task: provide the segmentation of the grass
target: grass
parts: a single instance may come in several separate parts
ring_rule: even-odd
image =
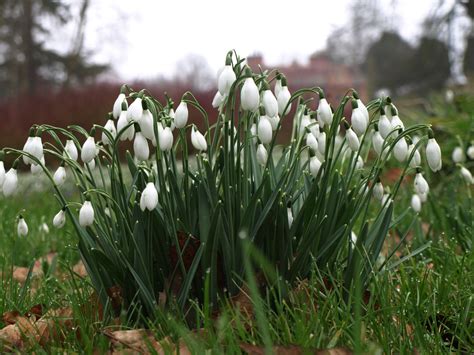
[[[241,344],[297,346],[307,349],[320,349],[343,347],[365,353],[411,353],[416,349],[422,353],[473,352],[474,316],[474,259],[472,252],[462,253],[454,235],[448,233],[435,241],[420,254],[392,268],[388,267],[377,276],[367,292],[346,303],[342,301],[337,287],[332,287],[343,275],[321,275],[316,271],[310,280],[304,280],[282,300],[265,294],[257,304],[254,317],[250,317],[229,302],[224,300],[219,315],[212,315],[206,307],[200,308],[196,306],[192,322],[182,314],[163,314],[155,324],[150,324],[158,339],[170,335],[174,340],[183,339],[192,352],[201,353],[206,349],[214,353],[241,353]],[[53,353],[66,351],[107,351],[110,339],[102,332],[114,326],[110,320],[99,321],[97,310],[88,308],[93,291],[88,280],[70,276],[64,277],[58,275],[58,270],[65,272],[79,259],[74,233],[70,224],[60,231],[51,227],[51,221],[58,208],[54,201],[44,198],[44,193],[26,193],[13,199],[3,199],[0,208],[1,217],[0,226],[0,260],[2,267],[2,286],[0,290],[0,313],[17,310],[23,313],[36,304],[43,304],[46,310],[71,306],[80,331],[80,337],[73,331],[67,332],[64,339],[51,341],[43,347],[36,345],[31,350]],[[52,250],[58,253],[56,266],[43,267],[44,275],[34,288],[34,279],[22,286],[11,278],[11,265],[30,266],[32,262]],[[16,233],[15,217],[26,202],[28,207],[27,221],[31,231],[26,238],[17,238]],[[185,323],[206,328],[197,336]],[[49,234],[38,228],[44,221],[50,226]],[[411,247],[407,246],[399,257],[409,254]],[[257,293],[257,282],[254,288],[250,287],[249,294]]]

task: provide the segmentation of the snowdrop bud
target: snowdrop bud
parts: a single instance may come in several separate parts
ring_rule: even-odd
[[[392,130],[392,126],[391,123],[385,113],[384,109],[382,107],[381,109],[380,116],[378,124],[378,128],[381,135],[384,139],[387,137]]]
[[[65,213],[65,209],[63,208],[54,216],[53,221],[53,225],[54,227],[59,229],[63,227],[65,225],[66,219]]]
[[[250,132],[253,145],[254,143],[255,145],[258,141],[257,125],[254,123],[253,123],[250,128]]]
[[[473,184],[474,182],[473,177],[471,173],[467,168],[463,167],[462,166],[460,171],[461,175],[467,184]]]
[[[306,127],[308,127],[311,123],[310,114],[309,116],[308,111],[306,108],[303,115],[302,115],[300,124],[299,129],[299,135],[301,136],[306,133]]]
[[[396,159],[400,162],[402,162],[406,160],[408,153],[408,146],[405,137],[401,137],[395,144],[394,149],[394,155]],[[400,131],[399,135],[400,133],[401,135],[401,129]]]
[[[82,147],[81,154],[81,159],[84,163],[88,163],[95,158],[98,152],[97,153],[97,148],[95,143],[95,139],[93,136],[89,136],[84,143]]]
[[[30,169],[32,174],[34,175],[38,175],[39,173],[43,172],[43,169],[40,164],[31,164],[31,169]],[[41,164],[45,165],[45,160],[44,155],[40,160]]]
[[[468,147],[467,152],[467,156],[470,158],[468,159],[474,160],[474,145],[470,145],[472,146]]]
[[[326,133],[320,127],[320,133],[317,140],[318,140],[318,149],[320,154],[324,156],[325,155],[326,143]]]
[[[207,143],[205,138],[202,133],[198,131],[194,125],[193,126],[191,133],[191,141],[194,148],[199,151],[206,151],[207,149]]]
[[[90,201],[86,200],[82,206],[79,213],[79,224],[83,227],[91,226],[94,222],[94,210]]]
[[[419,196],[422,203],[425,203],[427,200],[428,193],[423,193],[425,194],[416,194]]]
[[[375,199],[380,200],[383,198],[384,193],[384,189],[382,184],[379,179],[379,181],[374,185],[373,191],[373,195]]]
[[[291,226],[293,222],[293,220],[294,220],[292,211],[291,207],[287,207],[287,216],[289,228],[291,228]]]
[[[351,124],[354,131],[358,136],[360,136],[364,134],[367,128],[367,120],[362,110],[358,106],[357,102],[354,98],[352,101],[352,107]]]
[[[452,159],[454,163],[461,163],[465,161],[465,155],[462,147],[457,147],[455,148],[452,153]]]
[[[34,137],[33,129],[30,129],[30,135],[27,139],[24,145],[22,150],[25,152],[30,153],[29,148],[29,146],[32,141]],[[24,163],[27,164],[27,165],[32,163],[31,159],[27,156],[25,155],[24,154],[22,158]]]
[[[96,159],[93,159],[88,163],[84,165],[87,165],[90,170],[94,170],[96,165],[95,160]]]
[[[416,149],[414,152],[413,158],[411,159],[410,163],[410,167],[413,168],[420,166],[421,162],[421,156],[418,150]],[[416,145],[412,144],[408,147],[408,152],[407,156],[410,156],[415,148],[415,146]]]
[[[241,90],[241,105],[244,110],[252,111],[253,112],[257,110],[259,106],[260,101],[260,97],[259,90],[252,77],[247,77]],[[250,69],[246,67],[246,74],[251,75]]]
[[[66,176],[66,171],[63,165],[61,165],[55,172],[53,177],[54,183],[58,186],[62,186],[66,180],[67,174]]]
[[[114,122],[112,119],[109,119],[104,127],[112,136],[115,140],[116,134],[116,130]],[[108,145],[112,143],[104,132],[102,132],[102,141],[104,145]]]
[[[50,233],[48,232],[50,231],[48,226],[47,223],[43,222],[39,227],[39,231],[42,232],[44,232],[46,234]]]
[[[366,121],[367,127],[368,125],[370,120],[369,115],[369,113],[366,107],[363,103],[359,97],[357,92],[355,91],[353,91],[353,97],[356,99],[357,105],[360,109]]]
[[[221,95],[224,96],[228,95],[230,91],[232,85],[235,81],[236,80],[236,76],[230,63],[226,63],[225,67],[222,70],[218,78],[218,90]]]
[[[218,108],[223,103],[224,99],[224,97],[219,93],[221,92],[217,91],[212,101],[212,105],[214,108]]]
[[[372,137],[372,141],[373,147],[375,151],[379,157],[381,155],[384,142],[384,138],[383,138],[378,130],[378,126],[376,124],[375,126],[375,131]]]
[[[259,120],[257,129],[258,131],[258,136],[260,140],[263,144],[268,144],[271,142],[272,138],[272,126],[267,116],[263,115],[262,115]]]
[[[404,130],[405,128],[403,123],[400,118],[399,118],[397,109],[396,109],[393,105],[391,109],[392,115],[391,123],[392,129],[400,129]]]
[[[286,79],[284,76],[282,79],[282,87],[279,91],[278,95],[276,95],[278,106],[278,111],[280,115],[284,115],[288,114],[291,109],[291,103],[289,106],[288,104],[291,97],[291,94],[286,84]]]
[[[6,172],[4,166],[4,162],[0,160],[0,186],[3,186],[3,184],[5,180],[5,176]]]
[[[311,132],[314,136],[316,138],[318,138],[320,133],[319,125],[315,119],[311,119],[310,122],[310,124],[308,126]]]
[[[279,115],[275,115],[277,116],[271,117],[266,116],[268,119],[271,125],[272,129],[272,131],[276,131],[278,127],[280,120],[280,119]]]
[[[120,93],[116,99],[113,106],[113,112],[112,110],[113,116],[116,120],[117,119],[121,113],[122,109],[122,105],[125,101],[126,106],[127,104],[125,97],[126,97],[124,93]]]
[[[318,142],[315,136],[310,132],[308,132],[306,138],[306,145],[314,152],[316,152],[318,149]]]
[[[350,127],[346,129],[346,131],[345,136],[349,147],[351,150],[355,152],[359,150],[360,144],[359,140],[355,132]],[[348,125],[346,121],[345,123],[347,125]]]
[[[164,127],[166,128],[159,129],[158,136],[159,134],[159,144],[160,150],[165,151],[170,151],[173,145],[173,135],[171,131],[170,127]]]
[[[133,101],[133,102],[128,109],[127,114],[127,116],[129,120],[133,120],[137,122],[142,118],[143,112],[142,98],[138,97]]]
[[[158,203],[158,193],[156,189],[155,184],[152,182],[148,182],[146,186],[141,195],[140,202],[140,209],[144,212],[146,208],[150,211],[151,211],[155,209]]]
[[[275,82],[274,91],[275,97],[279,97],[278,96],[282,88],[282,76],[279,72],[277,75],[277,80]]]
[[[259,144],[257,148],[256,156],[257,162],[261,165],[265,166],[267,162],[268,157],[268,153],[263,144]]]
[[[359,154],[358,156],[355,168],[358,169],[362,169],[364,167],[364,163],[363,159]]]
[[[420,195],[427,194],[429,191],[429,186],[427,182],[421,173],[422,172],[417,172],[415,177],[414,184],[414,188],[416,193]]]
[[[38,159],[39,161],[43,156],[43,148],[42,141],[41,137],[37,136],[31,136],[33,128],[30,131],[30,136],[25,144],[23,148],[24,151],[32,155]],[[23,161],[27,164],[32,164],[36,162],[34,160],[29,158],[30,157],[23,156]]]
[[[5,197],[7,197],[12,196],[15,192],[17,188],[18,184],[18,181],[17,172],[15,164],[14,165],[5,175],[5,179],[3,185],[3,192]]]
[[[390,194],[384,194],[382,197],[381,201],[381,205],[384,206],[386,203],[389,204],[391,200],[390,198]]]
[[[77,161],[78,157],[78,151],[76,146],[73,140],[67,140],[64,148],[65,156],[75,161]]]
[[[17,228],[18,237],[25,236],[28,234],[28,227],[22,215],[19,215],[18,223]]]
[[[440,170],[442,166],[441,153],[440,147],[433,136],[433,134],[431,130],[430,130],[429,134],[429,138],[426,149],[426,156],[428,163],[429,166],[433,172],[436,172]]]
[[[156,137],[154,135],[153,120],[153,116],[149,109],[145,109],[139,122],[138,121],[140,128],[141,132],[146,139],[152,140]]]
[[[417,213],[421,212],[422,202],[418,194],[413,194],[411,200],[411,208]]]
[[[322,89],[319,93],[320,100],[319,101],[318,110],[317,108],[318,117],[323,124],[322,127],[325,124],[330,125],[332,121],[333,114],[330,106],[325,97],[323,91],[322,93]]]
[[[278,103],[272,91],[268,89],[268,84],[267,87],[263,93],[262,102],[263,102],[263,106],[265,109],[266,114],[270,117],[275,117],[278,113]]]
[[[148,143],[145,137],[141,132],[139,127],[136,127],[136,129],[137,133],[136,133],[133,145],[134,152],[135,158],[139,161],[144,161],[148,160],[149,156],[149,148]]]
[[[121,111],[119,118],[117,122],[117,132],[121,132],[129,123],[129,122],[127,118],[127,111]],[[135,126],[131,125],[120,135],[120,140],[123,141],[129,139],[127,140],[132,140],[134,136],[135,132],[134,127]]]
[[[188,110],[187,103],[183,101],[181,101],[177,108],[175,113],[175,117],[174,121],[177,128],[182,128],[186,126],[188,119]]]
[[[320,170],[322,164],[320,160],[316,157],[318,156],[314,156],[310,158],[309,167],[310,172],[313,177],[316,177],[318,174]]]

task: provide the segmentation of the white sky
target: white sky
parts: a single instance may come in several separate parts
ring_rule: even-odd
[[[311,53],[324,48],[327,37],[333,29],[347,20],[349,0],[293,0],[289,1],[273,0],[242,0],[236,1],[197,0],[91,0],[86,35],[86,46],[95,52],[95,59],[111,63],[120,79],[127,80],[155,77],[160,74],[171,76],[175,71],[177,62],[190,53],[203,56],[214,71],[222,64],[228,49],[236,49],[241,56],[246,56],[257,51],[263,54],[266,61],[271,64],[285,63],[295,60],[304,61]],[[394,7],[399,30],[404,37],[414,39],[419,33],[419,26],[426,15],[436,4],[437,0],[379,0],[385,8]]]

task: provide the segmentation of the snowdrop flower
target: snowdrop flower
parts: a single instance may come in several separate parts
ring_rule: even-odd
[[[259,90],[254,80],[251,76],[250,68],[247,67],[245,70],[246,75],[248,76],[245,80],[241,90],[241,105],[244,110],[252,111],[253,112],[257,110],[259,106],[260,100],[260,95]]]
[[[306,108],[302,116],[301,115],[301,119],[299,127],[299,135],[301,136],[306,133],[306,127],[308,127],[311,123],[310,114],[309,116],[308,111]]]
[[[382,108],[381,108],[379,121],[378,124],[378,128],[382,137],[385,139],[389,134],[392,130],[392,126],[391,123],[385,113],[384,109]]]
[[[152,182],[148,182],[146,186],[141,195],[140,202],[140,209],[144,212],[146,208],[150,211],[151,211],[155,209],[158,203],[158,193],[156,189],[155,184]]]
[[[355,132],[353,131],[351,127],[347,127],[345,135],[349,148],[354,152],[358,151],[360,144],[359,140]],[[348,126],[347,122],[344,123]]]
[[[415,146],[420,140],[420,136],[416,135],[415,134],[412,138],[412,141]]]
[[[271,125],[272,129],[272,131],[276,131],[278,127],[279,121],[280,123],[280,119],[279,115],[277,115],[273,117],[267,117]]]
[[[26,236],[28,233],[28,227],[22,215],[19,215],[18,219],[17,232],[19,237],[24,236]]]
[[[306,138],[306,145],[314,152],[316,152],[318,149],[318,142],[316,137],[310,132],[308,132]]]
[[[408,148],[408,152],[407,156],[410,156],[414,149],[414,154],[412,159],[410,161],[410,166],[411,168],[415,168],[421,164],[421,156],[418,150],[416,149],[414,144],[410,144]]]
[[[384,189],[382,184],[380,180],[378,180],[374,186],[373,191],[373,195],[375,199],[380,200],[383,198],[384,193]]]
[[[250,128],[250,133],[252,137],[251,139],[252,139],[253,144],[256,144],[258,141],[257,125],[254,123],[253,123]]]
[[[84,165],[87,165],[90,170],[94,170],[96,165],[95,160],[96,159],[93,159],[88,163]]]
[[[109,119],[106,123],[104,127],[112,136],[115,139],[117,133],[114,122],[112,119]],[[104,132],[102,132],[102,141],[104,145],[108,145],[112,143]]]
[[[41,232],[45,232],[43,233],[48,234],[50,230],[49,229],[49,225],[48,227],[47,223],[43,222],[39,227],[39,231]]]
[[[217,91],[212,101],[212,105],[215,109],[216,108],[220,107],[224,100],[224,97],[219,93],[221,92]]]
[[[3,186],[3,184],[5,180],[5,176],[6,172],[4,167],[4,163],[1,159],[0,161],[0,186]]]
[[[65,212],[65,208],[63,208],[54,216],[53,221],[53,225],[54,227],[59,229],[63,227],[65,225],[66,219]]]
[[[419,170],[417,170],[417,171],[414,182],[414,188],[417,194],[420,195],[427,194],[429,191],[429,186],[427,182]]]
[[[326,133],[322,130],[324,129],[320,128],[320,133],[318,139],[318,149],[319,153],[323,156],[325,155],[326,143]]]
[[[400,162],[402,162],[406,160],[408,153],[408,146],[405,137],[402,137],[396,142],[393,151],[394,149],[394,155],[396,159]],[[399,134],[401,134],[401,130],[400,128]]]
[[[320,98],[317,111],[318,117],[320,120],[320,125],[324,127],[324,124],[330,125],[332,121],[333,114],[330,106],[326,99],[321,89],[319,92],[319,96]]]
[[[400,127],[403,131],[405,128],[405,127],[403,123],[400,118],[399,118],[397,109],[393,106],[392,107],[392,116],[391,123],[392,129],[400,129]]]
[[[287,207],[287,216],[289,228],[291,228],[292,224],[294,219],[291,207]]]
[[[268,158],[268,153],[263,144],[259,144],[257,148],[256,156],[257,162],[261,165],[265,166],[267,162]]]
[[[151,112],[146,107],[143,112],[141,119],[138,122],[140,129],[142,133],[147,139],[151,140],[155,139],[154,133],[153,122],[153,116]]]
[[[390,194],[389,195],[388,193],[383,195],[381,201],[381,205],[384,206],[386,204],[390,204],[391,201]]]
[[[368,123],[364,113],[358,106],[357,102],[354,98],[352,101],[352,107],[351,124],[354,131],[357,135],[358,136],[360,136],[364,134],[367,128]]]
[[[31,172],[33,175],[37,175],[42,172],[43,172],[43,169],[40,164],[31,164],[31,169],[30,167]],[[45,165],[45,160],[44,155],[40,160],[41,164]]]
[[[359,170],[363,168],[364,167],[364,163],[363,158],[359,155],[358,154],[357,161],[355,167],[355,168]]]
[[[236,76],[234,72],[231,64],[230,59],[228,59],[225,66],[224,67],[221,71],[219,76],[218,77],[218,90],[221,95],[224,96],[228,95],[230,91],[231,86],[232,86],[236,79]]]
[[[386,113],[386,115],[391,122],[392,116],[392,110],[393,106],[391,102],[391,98],[389,97],[387,97],[385,107],[384,105],[384,109]]]
[[[375,127],[375,131],[373,135],[372,136],[372,144],[374,149],[378,156],[381,156],[383,146],[384,142],[384,139],[378,130],[378,126],[376,123]]]
[[[311,132],[314,136],[316,138],[318,138],[320,133],[319,125],[315,119],[311,119],[309,124],[308,126]]]
[[[198,131],[194,125],[193,125],[191,133],[191,140],[193,147],[197,150],[202,152],[207,150],[207,143],[205,138],[202,133]]]
[[[67,140],[65,146],[64,150],[65,156],[75,161],[77,161],[78,157],[78,151],[76,146],[73,140]]]
[[[29,146],[32,141],[34,136],[33,129],[30,129],[30,134],[27,139],[22,149],[25,152],[29,153]],[[22,157],[24,163],[27,165],[33,162],[31,160],[28,156],[24,155]]]
[[[417,213],[421,212],[422,202],[419,195],[417,194],[413,194],[411,200],[411,208]]]
[[[127,111],[127,117],[129,120],[133,120],[137,122],[140,120],[143,114],[143,101],[141,97],[137,97],[130,106]]]
[[[125,101],[126,106],[127,104],[127,103],[125,99],[126,95],[124,93],[120,93],[116,99],[114,103],[112,112],[113,114],[113,116],[116,120],[120,115],[122,110],[122,106]]]
[[[446,90],[445,95],[445,99],[447,103],[452,103],[454,98],[454,93],[451,89],[447,89],[449,90]]]
[[[286,78],[282,76],[282,86],[277,95],[276,95],[278,106],[278,111],[280,115],[284,115],[288,114],[291,109],[291,104],[288,105],[291,95],[287,86]]]
[[[466,157],[462,148],[462,147],[459,146],[455,148],[452,153],[452,159],[455,164],[464,162]]]
[[[462,166],[460,170],[461,175],[467,184],[473,184],[474,182],[473,177],[470,171],[466,168]]]
[[[87,138],[82,147],[81,152],[81,159],[84,163],[88,163],[95,158],[98,153],[97,148],[95,143],[95,139],[92,135]]]
[[[258,136],[260,140],[263,144],[268,144],[271,142],[272,138],[272,126],[266,115],[262,115],[259,120],[257,128]]]
[[[359,108],[363,115],[366,121],[366,126],[368,126],[370,120],[369,115],[369,113],[366,107],[363,103],[359,97],[357,92],[355,91],[353,91],[353,96],[356,100],[357,104],[358,109]]]
[[[160,150],[165,151],[170,151],[173,145],[173,135],[171,130],[170,127],[162,127],[161,123],[159,123],[158,135],[159,139],[159,144]]]
[[[123,106],[122,104],[122,110],[119,116],[117,123],[117,132],[121,132],[130,122],[130,121],[127,117],[127,107],[125,103]],[[129,139],[127,140],[132,140],[134,136],[135,132],[134,125],[131,125],[121,134],[120,139],[122,141]]]
[[[53,177],[54,183],[58,186],[62,186],[66,180],[67,174],[66,176],[66,171],[63,165],[62,165],[58,167],[58,168],[55,172]]]
[[[149,156],[149,148],[148,143],[145,137],[141,132],[139,127],[136,127],[136,129],[137,133],[136,133],[133,145],[134,152],[135,158],[139,161],[144,161],[148,160]]]
[[[275,82],[274,91],[275,97],[279,97],[278,96],[282,88],[282,75],[279,73],[277,73],[277,78]]]
[[[86,200],[82,206],[79,213],[79,224],[83,227],[91,226],[94,222],[94,210],[90,201],[91,200]]]
[[[433,133],[430,129],[429,136],[429,138],[426,149],[426,156],[428,163],[429,166],[433,172],[436,172],[440,170],[442,166],[441,153],[441,152],[440,148],[433,135]]]
[[[263,106],[265,109],[266,114],[270,117],[275,117],[278,113],[278,103],[272,91],[268,89],[268,84],[266,84],[266,88],[264,92],[263,93],[262,100]]]
[[[186,126],[188,119],[188,110],[187,103],[183,101],[181,101],[177,108],[175,113],[175,117],[174,121],[176,128],[182,128]]]
[[[320,160],[316,157],[318,156],[314,156],[310,158],[309,167],[310,172],[313,177],[315,177],[317,176],[322,164]]]
[[[423,193],[425,194],[417,194],[419,197],[422,203],[425,203],[427,200],[428,193]]]
[[[474,145],[470,145],[472,146],[468,147],[467,152],[467,156],[470,158],[468,159],[474,160]]]
[[[30,154],[31,154],[39,160],[43,157],[43,147],[42,140],[40,136],[36,136],[35,138],[34,136],[29,146]]]
[[[7,197],[12,196],[15,192],[17,188],[18,184],[17,169],[16,170],[17,165],[16,161],[13,166],[5,175],[5,177],[3,185],[3,192],[5,197]]]

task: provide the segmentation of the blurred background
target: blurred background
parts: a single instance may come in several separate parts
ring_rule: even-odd
[[[0,146],[22,147],[32,123],[49,123],[60,126],[80,124],[89,129],[93,123],[104,123],[123,82],[137,89],[146,88],[153,94],[161,98],[165,92],[177,101],[186,90],[192,90],[203,106],[213,112],[210,105],[216,89],[216,71],[223,65],[227,51],[233,49],[248,59],[248,63],[254,70],[277,67],[288,77],[290,90],[317,85],[325,90],[330,101],[338,100],[351,87],[356,88],[364,99],[384,94],[421,106],[424,99],[433,94],[444,95],[452,90],[470,90],[474,75],[474,0],[378,0],[291,1],[287,2],[241,0],[229,4],[208,0],[197,1],[53,0],[0,0]]]

